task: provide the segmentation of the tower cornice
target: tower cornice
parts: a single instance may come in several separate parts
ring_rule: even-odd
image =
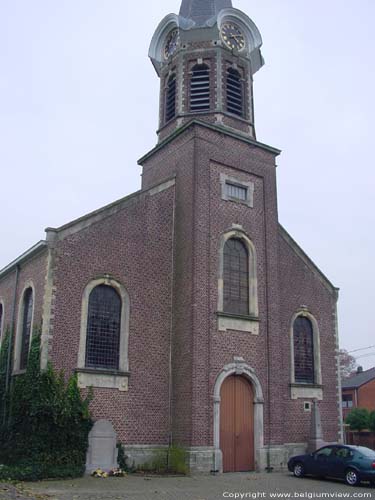
[[[165,139],[159,143],[151,150],[148,153],[138,160],[138,165],[143,165],[143,163],[147,161],[155,154],[162,149],[168,144],[181,135],[189,129],[196,126],[202,127],[217,132],[244,142],[250,145],[268,152],[277,156],[281,155],[281,150],[250,138],[229,130],[225,127],[208,123],[197,119],[193,119],[173,132]]]

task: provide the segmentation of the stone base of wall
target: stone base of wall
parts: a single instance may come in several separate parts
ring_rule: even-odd
[[[216,473],[222,473],[222,452],[212,447],[192,447],[187,449],[187,464],[192,475]],[[128,457],[127,461],[128,465],[137,467],[152,463],[156,459],[164,456],[165,461],[167,458],[168,446],[144,445],[125,445],[125,453]],[[285,471],[290,457],[306,453],[307,447],[307,443],[289,443],[282,445],[270,446],[270,466],[275,471]],[[256,469],[258,473],[266,470],[268,463],[268,450],[266,446],[257,453],[256,460]]]
[[[124,445],[125,453],[127,457],[127,463],[129,467],[138,467],[143,466],[147,464],[151,465],[158,458],[162,457],[167,458],[168,445]]]
[[[268,467],[268,453],[270,457],[270,466],[275,472],[280,471],[286,471],[289,459],[293,456],[304,454],[307,452],[308,443],[287,443],[283,445],[275,445],[271,446],[269,452],[267,447],[264,447],[260,452],[260,470],[263,471]]]

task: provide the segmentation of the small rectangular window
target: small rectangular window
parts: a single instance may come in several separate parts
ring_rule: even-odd
[[[228,197],[228,198],[242,201],[246,201],[248,197],[248,191],[247,187],[239,186],[230,183],[226,183],[226,193]]]

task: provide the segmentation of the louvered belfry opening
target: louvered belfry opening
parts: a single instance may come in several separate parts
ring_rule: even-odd
[[[166,92],[165,113],[165,121],[168,122],[173,119],[176,115],[176,95],[177,91],[176,78],[176,74],[172,74],[168,80]]]
[[[119,370],[120,331],[121,323],[121,311],[122,303],[120,297],[114,288],[104,285],[99,285],[91,292],[89,300],[87,329],[86,350],[86,368],[113,370]]]
[[[293,329],[294,331],[294,355],[295,381],[298,383],[304,383],[313,384],[315,381],[314,354],[314,350],[313,327],[311,321],[305,317],[299,317],[295,320]]]
[[[236,115],[242,117],[244,116],[244,107],[243,96],[244,92],[242,79],[240,74],[237,70],[233,68],[229,68],[227,72],[227,108],[228,112]]]
[[[190,85],[190,112],[205,112],[210,110],[210,77],[209,68],[205,63],[200,65],[195,65],[192,69]]]

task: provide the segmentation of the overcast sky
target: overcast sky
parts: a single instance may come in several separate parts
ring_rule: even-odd
[[[0,114],[1,224],[0,269],[44,236],[44,227],[56,227],[139,189],[141,172],[136,160],[156,144],[159,81],[147,56],[149,43],[157,25],[166,14],[179,11],[180,0],[0,0]],[[375,2],[371,0],[234,0],[234,6],[248,13],[263,34],[266,65],[256,76],[255,89],[256,121],[258,140],[284,150],[279,160],[278,179],[280,221],[341,292],[339,312],[341,345],[350,350],[375,345],[372,310],[375,305],[374,226],[374,196],[373,121],[375,114],[374,96]],[[372,354],[360,360],[366,368],[375,365],[375,347],[360,354]]]

